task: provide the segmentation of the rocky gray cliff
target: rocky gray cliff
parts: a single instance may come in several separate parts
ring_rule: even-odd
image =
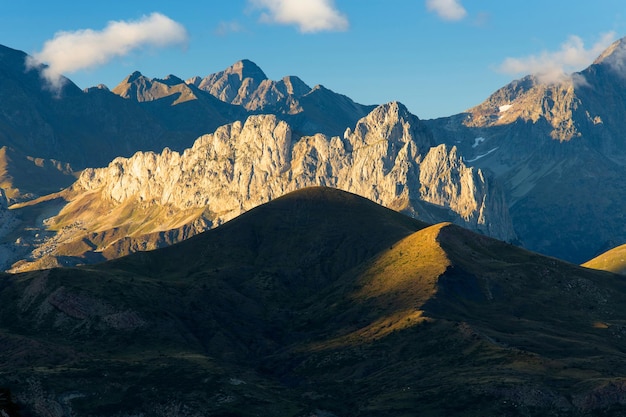
[[[299,188],[315,185],[335,187],[361,195],[383,205],[408,212],[419,218],[430,221],[450,220],[505,240],[512,240],[514,235],[502,195],[481,170],[465,166],[455,149],[444,145],[435,146],[427,128],[400,103],[391,103],[377,108],[341,137],[328,137],[321,134],[299,138],[295,137],[289,125],[272,115],[250,116],[245,123],[237,122],[218,128],[215,133],[203,136],[181,154],[167,149],[160,154],[149,152],[136,154],[130,158],[117,158],[106,168],[85,170],[72,188],[74,194],[97,193],[102,200],[115,204],[132,203],[144,207],[160,206],[181,210],[193,208],[207,208],[215,224],[228,220],[251,208]]]

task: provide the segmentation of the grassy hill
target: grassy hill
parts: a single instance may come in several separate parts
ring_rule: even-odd
[[[582,264],[585,267],[594,269],[607,271],[624,275],[626,272],[626,245],[620,245]]]
[[[615,415],[626,402],[625,324],[626,288],[620,276],[578,267],[520,249],[446,223],[429,226],[351,194],[326,188],[300,190],[250,211],[229,223],[173,246],[86,267],[3,275],[0,282],[0,386],[9,389],[25,415],[128,416],[132,415],[179,416],[354,416]]]

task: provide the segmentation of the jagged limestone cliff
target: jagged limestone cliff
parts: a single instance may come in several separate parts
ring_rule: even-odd
[[[335,187],[361,195],[386,206],[411,212],[417,217],[433,220],[439,216],[423,205],[424,201],[445,209],[456,222],[506,240],[513,237],[503,201],[491,196],[490,184],[481,170],[466,166],[453,148],[442,145],[434,147],[430,137],[418,119],[411,115],[401,104],[393,103],[379,107],[358,123],[353,131],[348,128],[343,138],[318,135],[295,139],[288,124],[271,115],[252,116],[244,123],[237,122],[219,128],[215,133],[199,138],[193,147],[181,154],[165,149],[162,154],[138,153],[130,158],[117,158],[107,168],[85,170],[74,187],[74,193],[98,192],[103,200],[119,205],[132,201],[141,206],[168,206],[178,210],[206,207],[214,216],[213,221],[220,223],[262,203],[299,188],[316,185]]]

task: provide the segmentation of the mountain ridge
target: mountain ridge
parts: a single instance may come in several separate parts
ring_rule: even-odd
[[[483,178],[504,191],[504,199],[495,196],[491,206],[508,205],[520,243],[528,248],[578,263],[626,240],[626,229],[613,214],[619,212],[622,201],[609,196],[619,195],[624,187],[621,171],[626,162],[626,147],[620,139],[623,135],[626,106],[619,97],[626,89],[626,82],[619,69],[623,59],[623,39],[604,51],[592,65],[561,83],[542,85],[536,76],[525,77],[499,89],[484,102],[462,114],[436,120],[420,121],[433,133],[432,145],[446,145],[446,156],[453,148],[465,166],[493,172],[496,179]],[[113,159],[105,159],[117,145],[110,140],[95,140],[102,136],[119,138],[125,158],[139,149],[159,152],[166,146],[181,153],[200,135],[217,127],[262,111],[272,111],[289,124],[295,137],[310,137],[322,131],[329,137],[342,137],[373,109],[319,86],[311,88],[295,76],[272,82],[253,62],[243,60],[218,73],[204,87],[216,86],[216,91],[232,91],[228,99],[257,104],[254,111],[222,101],[198,87],[204,78],[196,77],[185,82],[176,76],[148,79],[137,72],[132,74],[122,83],[121,94],[138,87],[123,103],[103,88],[88,89],[85,93],[70,87],[72,101],[58,106],[61,115],[35,112],[26,124],[13,117],[7,124],[20,133],[4,145],[18,153],[20,160],[53,160],[76,171],[87,166],[102,167]],[[17,187],[23,195],[7,192],[13,202],[23,201],[28,196],[38,196],[66,185],[64,176],[50,175],[43,168],[39,173],[51,184],[33,184],[33,189]],[[100,123],[116,116],[100,109],[112,103],[122,103],[124,117],[137,119],[129,130],[122,119],[113,127],[102,128]],[[33,70],[28,77],[28,88],[46,108],[47,99],[37,72]],[[67,142],[80,136],[66,127],[75,125],[76,130],[91,132],[85,142],[99,145],[80,153],[76,144]],[[14,64],[27,55],[14,50],[4,69],[14,75],[18,73]],[[97,154],[100,162],[90,165],[84,163],[90,154]],[[35,142],[43,155],[33,155],[29,143]],[[423,189],[425,197],[437,201],[431,189]],[[123,139],[134,135],[141,126],[146,126],[133,141]],[[19,93],[3,101],[7,106]],[[30,94],[17,83],[19,92]],[[83,115],[83,109],[92,109],[89,115]],[[10,185],[12,174],[8,173],[6,183]],[[606,222],[588,219],[609,218]],[[448,192],[440,187],[437,192]]]
[[[224,70],[202,78],[198,76],[190,78],[187,82],[225,102],[238,105],[255,114],[270,113],[281,115],[302,135],[311,135],[322,133],[331,136],[342,134],[346,128],[355,124],[357,120],[365,116],[377,106],[357,104],[348,97],[334,92],[320,85],[311,88],[296,76],[286,76],[278,81],[270,80],[256,64],[249,60],[241,60]],[[326,107],[325,112],[318,112],[320,107]],[[334,114],[329,120],[328,114]]]

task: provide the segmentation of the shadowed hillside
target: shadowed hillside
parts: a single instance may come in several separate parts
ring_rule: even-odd
[[[626,306],[626,286],[618,275],[589,270],[532,253],[446,223],[429,226],[351,194],[328,188],[307,188],[262,205],[215,229],[168,248],[135,254],[99,265],[2,276],[0,288],[0,386],[10,389],[17,403],[36,416],[50,415],[103,416],[134,415],[309,416],[441,416],[528,415],[565,416],[614,415],[626,403],[624,321],[620,313]]]

